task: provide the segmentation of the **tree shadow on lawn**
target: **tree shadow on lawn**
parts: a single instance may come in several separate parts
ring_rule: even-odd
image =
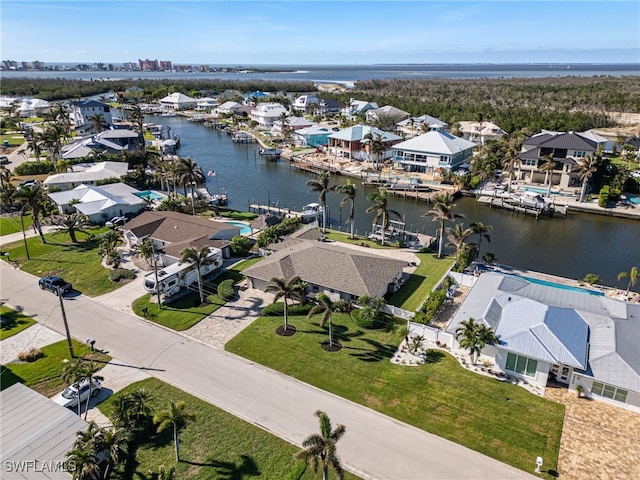
[[[345,349],[352,350],[359,350],[362,352],[356,353],[350,353],[350,355],[364,362],[378,362],[382,360],[392,358],[397,348],[396,346],[386,344],[386,345],[374,340],[365,338],[361,340],[373,347],[372,349],[345,347]]]
[[[3,365],[0,365],[0,390],[3,390],[17,383],[24,383],[24,379],[12,372],[10,369]]]
[[[444,359],[447,354],[441,351],[437,350],[430,349],[429,351],[428,349],[425,359],[425,363],[438,363]]]
[[[0,317],[0,327],[3,331],[7,331],[12,329],[20,325],[27,323],[29,319],[19,312],[14,310],[10,310],[2,313]]]
[[[332,329],[333,333],[333,340],[340,343],[349,342],[355,338],[361,337],[365,333],[360,330],[354,331],[350,331],[348,327],[343,325],[333,325]],[[322,339],[317,342],[321,345],[328,337],[328,326],[326,323],[324,327],[320,327],[319,323],[314,323],[310,324],[315,328],[311,328],[304,330],[298,328],[297,331],[299,332],[322,336]]]
[[[223,480],[242,480],[248,477],[261,475],[261,472],[253,458],[247,455],[240,455],[240,461],[235,463],[233,462],[218,461],[211,458],[206,459],[206,463],[196,462],[185,460],[180,461],[190,465],[204,467],[210,467],[214,469],[216,477]]]

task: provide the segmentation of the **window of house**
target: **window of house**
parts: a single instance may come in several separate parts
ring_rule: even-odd
[[[537,368],[537,360],[532,359],[512,353],[508,353],[507,357],[506,368],[508,370],[531,377],[535,377],[535,375]]]
[[[601,396],[605,398],[613,399],[622,403],[626,402],[626,398],[628,393],[626,390],[613,386],[599,382],[594,382],[592,387],[591,392],[595,395]]]
[[[582,158],[586,156],[586,152],[582,151],[574,151],[574,157],[577,158]]]
[[[450,163],[451,161],[451,157],[447,156],[440,156],[440,163]]]

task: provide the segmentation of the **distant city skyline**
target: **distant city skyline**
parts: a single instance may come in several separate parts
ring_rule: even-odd
[[[6,60],[52,63],[124,63],[147,59],[168,60],[174,64],[243,65],[327,65],[408,63],[640,63],[640,1],[601,1],[470,1],[442,2],[420,1],[293,1],[121,1],[21,1],[3,0],[1,7],[1,59]]]

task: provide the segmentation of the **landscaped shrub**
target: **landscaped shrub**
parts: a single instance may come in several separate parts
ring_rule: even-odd
[[[609,192],[610,188],[609,185],[604,185],[601,189],[599,194],[598,201],[598,205],[603,208],[606,208],[608,204],[609,198]]]
[[[218,297],[224,300],[229,300],[233,299],[235,295],[234,280],[232,279],[228,279],[223,281],[218,285],[217,289],[217,293]]]
[[[26,162],[22,163],[15,167],[14,174],[22,176],[31,175],[47,174],[55,172],[55,167],[51,161],[42,161],[40,162]]]
[[[369,318],[363,317],[360,312],[364,309],[356,308],[352,310],[350,315],[352,319],[359,327],[367,329],[372,329],[379,328],[384,326],[384,316],[378,311],[373,317]]]
[[[422,306],[421,310],[426,316],[430,320],[435,316],[442,306],[446,298],[446,289],[442,288],[444,289],[439,289],[432,292]]]
[[[242,236],[233,236],[230,246],[231,254],[236,257],[244,256],[248,253],[252,246],[251,240],[249,238]]]
[[[135,278],[135,274],[132,270],[116,268],[109,271],[109,279],[114,282],[119,282],[122,280],[129,280]]]
[[[283,302],[275,302],[264,307],[262,313],[263,316],[284,316],[284,306]],[[314,305],[311,303],[304,304],[299,304],[289,305],[288,311],[289,315],[307,315]]]
[[[611,187],[609,191],[609,200],[614,201],[619,201],[622,191],[618,188]]]
[[[415,314],[412,321],[416,323],[418,323],[428,325],[431,323],[432,318],[427,317],[427,316],[423,311],[419,311],[415,313]]]
[[[44,354],[40,348],[32,347],[29,350],[18,353],[18,359],[22,361],[29,362],[33,362],[44,356]]]

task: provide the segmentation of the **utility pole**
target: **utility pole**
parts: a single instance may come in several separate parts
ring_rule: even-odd
[[[65,310],[63,302],[63,296],[60,287],[57,287],[57,294],[59,299],[62,315],[62,317],[66,333],[67,341],[70,354],[71,358],[75,358],[75,354],[74,356],[72,341],[68,324]]]
[[[27,259],[30,260],[30,258],[26,236],[24,225],[24,215],[25,209],[27,205],[24,205],[21,210],[20,219],[21,219],[21,223],[23,238],[26,254]]]
[[[162,311],[162,304],[160,296],[160,288],[158,280],[158,271],[157,264],[159,257],[159,256],[156,251],[155,245],[151,239],[150,241],[152,242],[153,252],[154,267],[155,279],[156,290],[158,309]]]

